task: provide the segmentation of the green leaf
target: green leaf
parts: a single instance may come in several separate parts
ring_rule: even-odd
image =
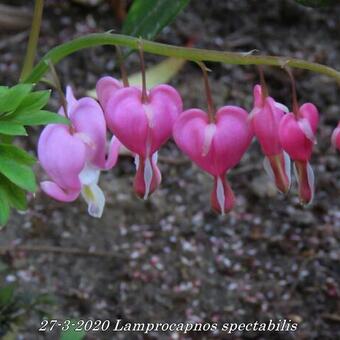
[[[9,203],[5,192],[0,186],[0,225],[2,226],[6,224],[9,218],[10,210]],[[0,295],[0,299],[1,301],[1,297]]]
[[[0,144],[0,157],[3,156],[8,159],[12,159],[16,162],[21,163],[28,166],[32,165],[36,162],[36,158],[20,148],[14,145],[8,144]]]
[[[10,181],[4,176],[0,174],[0,185],[4,192],[5,192],[9,205],[19,210],[23,211],[27,209],[27,205],[26,192]]]
[[[78,322],[76,320],[72,320],[69,329],[65,331],[62,331],[61,334],[60,340],[81,340],[85,338],[86,333],[84,330],[80,331],[76,331],[75,328],[77,326],[72,326],[72,323],[75,324]]]
[[[0,97],[4,92],[5,94],[5,91],[9,88],[6,86],[0,86]]]
[[[31,156],[24,151],[12,145],[0,144],[0,172],[15,184],[21,188],[31,192],[34,192],[36,189],[36,185],[35,176],[33,171],[30,166],[35,162],[35,158]]]
[[[0,154],[0,172],[7,177],[7,178],[20,187],[28,191],[33,192],[36,190],[36,183],[34,173],[30,167],[17,163],[12,160],[6,159]]]
[[[46,105],[50,97],[50,91],[37,91],[29,94],[21,103],[17,109],[15,113],[18,115],[28,112],[38,111]]]
[[[2,306],[6,305],[10,303],[14,295],[14,293],[15,285],[11,284],[10,284],[0,288],[0,306]],[[0,309],[1,311],[1,307]]]
[[[329,6],[333,4],[335,4],[336,1],[334,0],[296,0],[296,2],[304,6],[313,7],[317,8],[318,7],[325,7]]]
[[[6,90],[2,90],[2,92],[0,95],[0,112],[2,113],[14,111],[21,103],[31,90],[33,86],[33,84],[19,84],[17,85],[12,87]]]
[[[23,126],[16,123],[4,121],[0,121],[0,134],[10,135],[27,136],[27,134],[26,130]]]
[[[172,22],[182,9],[186,7],[190,0],[134,0],[130,8],[127,16],[124,22],[122,30],[124,34],[126,34],[147,39],[152,39],[166,26]]]
[[[40,110],[38,111],[26,112],[19,115],[16,114],[6,117],[6,121],[7,121],[28,126],[42,125],[49,124],[64,124],[69,125],[70,123],[68,119],[56,113],[44,110]]]

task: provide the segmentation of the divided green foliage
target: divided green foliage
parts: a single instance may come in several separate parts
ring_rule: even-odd
[[[1,94],[0,92],[0,112],[3,113],[14,111],[21,103],[28,94],[32,89],[33,84],[19,84],[11,88],[3,89]]]
[[[72,320],[71,323],[70,328],[69,328],[66,330],[61,332],[60,340],[81,340],[85,338],[86,333],[84,330],[80,331],[75,330],[75,326],[72,326],[72,323],[75,324],[77,323],[77,320]]]
[[[32,313],[37,319],[47,318],[51,318],[50,310],[52,305],[55,305],[55,301],[54,297],[48,294],[41,293],[37,293],[20,288],[16,283],[7,283],[5,279],[6,276],[13,273],[13,268],[0,261],[0,338],[4,340],[11,340],[18,339],[18,335],[19,329],[26,325],[28,314]]]
[[[126,34],[151,40],[166,26],[170,24],[175,18],[188,4],[190,0],[134,0],[130,8],[127,16],[124,22],[122,32]]]
[[[26,198],[26,192],[34,192],[36,188],[35,174],[31,167],[35,164],[36,159],[20,148],[12,144],[14,136],[27,136],[26,127],[31,126],[55,123],[69,124],[66,118],[55,113],[43,110],[49,99],[50,95],[50,91],[32,91],[34,84],[19,84],[9,88],[5,86],[0,86],[0,225],[4,225],[7,221],[9,217],[11,207],[20,210],[25,210],[27,205]]]

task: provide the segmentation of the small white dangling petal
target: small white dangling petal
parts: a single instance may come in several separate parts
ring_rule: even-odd
[[[153,171],[151,163],[149,158],[146,158],[144,166],[144,178],[145,190],[144,199],[147,199],[150,192],[151,184],[153,176]]]
[[[137,170],[139,166],[139,155],[136,154],[134,158],[134,162],[136,169]]]
[[[96,218],[100,218],[102,216],[105,204],[105,196],[103,192],[97,184],[90,184],[92,185],[87,185],[83,186],[82,191],[81,193],[88,205],[88,211],[89,215]]]
[[[266,156],[263,161],[263,166],[267,174],[272,181],[275,182],[275,176],[270,163],[269,159]]]
[[[285,173],[288,179],[288,185],[290,189],[291,183],[291,160],[288,154],[284,151],[283,150],[283,155],[284,163]]]
[[[314,198],[315,186],[315,177],[314,172],[309,162],[307,164],[307,177],[310,190],[312,194],[312,196],[310,202],[307,204],[311,204]]]
[[[86,164],[82,171],[81,171],[79,175],[79,179],[82,185],[90,185],[94,183],[98,183],[99,178],[100,174],[100,169],[99,169],[88,164]]]
[[[156,152],[152,155],[152,160],[156,165],[158,161],[158,160],[158,151]]]
[[[221,210],[221,214],[224,215],[225,213],[225,196],[223,183],[220,177],[217,178],[217,183],[216,192],[217,200],[219,204]]]

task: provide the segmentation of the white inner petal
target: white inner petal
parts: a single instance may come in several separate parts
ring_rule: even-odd
[[[288,107],[281,103],[275,102],[275,107],[287,113],[289,112],[289,111]]]
[[[102,215],[104,209],[105,203],[105,196],[103,192],[99,187],[97,184],[94,183],[90,185],[84,185],[81,193],[88,205],[88,211],[89,215],[93,217],[100,218]]]
[[[308,139],[314,143],[315,141],[315,136],[309,121],[305,118],[303,118],[298,121],[298,124],[300,128]]]
[[[204,138],[203,145],[202,156],[206,156],[209,153],[213,139],[214,135],[216,131],[216,124],[212,123],[206,126],[204,132]]]
[[[153,175],[153,171],[151,163],[149,158],[146,158],[144,166],[144,178],[145,190],[144,199],[147,199],[150,192],[151,184]]]
[[[74,136],[78,138],[85,144],[89,147],[93,149],[95,148],[95,144],[91,138],[91,137],[86,134],[87,133],[79,132],[78,132],[73,135]]]
[[[257,107],[254,107],[248,116],[248,121],[252,120],[257,113],[261,111],[261,109]]]
[[[217,185],[216,192],[217,200],[219,204],[221,211],[222,215],[226,214],[225,213],[225,196],[223,183],[220,177],[218,177],[217,180]]]
[[[153,120],[154,115],[152,106],[148,104],[143,104],[144,111],[146,115],[148,122],[149,128],[153,128],[154,126],[154,118]]]

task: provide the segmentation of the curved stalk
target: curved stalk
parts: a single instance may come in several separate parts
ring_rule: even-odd
[[[36,53],[40,30],[42,19],[43,12],[44,0],[36,0],[35,3],[34,11],[29,39],[26,53],[21,73],[20,80],[25,79],[29,74],[32,70]]]
[[[206,66],[203,62],[196,62],[201,69],[203,75],[203,79],[206,95],[208,112],[209,120],[210,123],[215,123],[215,114],[216,110],[214,104],[211,91],[210,85],[209,83],[208,70]]]
[[[270,66],[299,68],[326,75],[335,79],[340,83],[340,72],[330,67],[321,64],[310,62],[300,59],[278,56],[255,56],[247,53],[225,52],[212,50],[192,48],[176,46],[143,40],[143,48],[144,52],[170,57],[180,58],[192,61],[208,61],[239,65],[270,65]],[[48,60],[55,64],[67,56],[82,49],[103,45],[114,45],[123,46],[138,50],[141,39],[124,35],[109,33],[99,33],[97,34],[90,34],[70,41],[60,45],[52,49],[45,55],[28,76],[22,82],[38,82],[48,69]]]

